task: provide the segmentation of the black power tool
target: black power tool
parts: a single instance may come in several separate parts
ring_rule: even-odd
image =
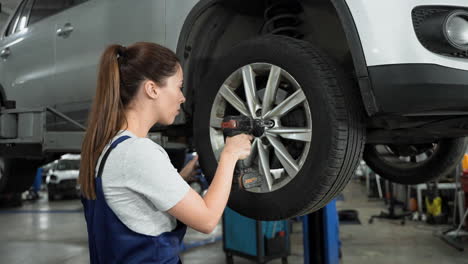
[[[258,119],[257,120],[251,119],[245,116],[225,116],[222,123],[221,127],[223,131],[224,136],[228,137],[232,137],[241,134],[251,134],[255,136],[259,136],[263,134],[265,127],[270,127],[274,126],[273,121],[265,121]],[[239,186],[244,189],[248,189],[261,186],[262,184],[262,178],[258,170],[245,166],[243,161],[241,160],[237,162],[235,171],[234,175],[238,180]]]

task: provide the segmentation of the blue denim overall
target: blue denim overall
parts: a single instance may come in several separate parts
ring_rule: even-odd
[[[175,230],[163,233],[157,236],[151,236],[137,233],[131,230],[121,222],[106,202],[103,192],[101,175],[106,161],[109,154],[117,145],[130,137],[126,136],[122,136],[113,142],[108,150],[102,159],[95,182],[96,194],[96,200],[89,200],[82,197],[82,202],[84,206],[85,219],[87,224],[90,259],[90,264],[131,263],[155,263],[174,264],[181,263],[179,256],[178,256],[184,235],[186,231],[186,226],[179,222]]]

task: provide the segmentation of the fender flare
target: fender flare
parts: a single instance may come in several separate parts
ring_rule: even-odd
[[[185,62],[185,57],[184,55],[188,38],[192,30],[193,26],[197,20],[206,10],[215,5],[223,1],[221,0],[200,0],[192,9],[186,18],[182,27],[178,40],[176,50],[176,54],[181,61],[183,67]]]
[[[356,74],[357,81],[360,88],[362,100],[366,110],[369,116],[372,116],[379,112],[380,110],[376,101],[371,82],[363,49],[361,42],[353,17],[345,0],[330,0],[335,8],[346,36],[347,41],[350,49]]]

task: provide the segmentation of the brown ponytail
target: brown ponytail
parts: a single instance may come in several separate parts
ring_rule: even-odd
[[[118,62],[117,60],[118,52],[121,46],[117,45],[112,45],[107,48],[101,57],[98,78],[96,94],[88,119],[88,127],[83,141],[79,182],[83,195],[88,199],[96,199],[95,190],[94,171],[99,156],[105,146],[117,133],[123,124],[123,118],[124,116],[122,104],[120,98],[120,78]]]
[[[152,80],[165,87],[165,80],[176,73],[179,61],[174,53],[165,47],[152,43],[140,42],[126,48],[120,45],[112,45],[106,48],[100,59],[96,94],[89,114],[87,130],[82,145],[79,181],[83,196],[88,199],[95,199],[95,170],[98,159],[104,148],[125,124],[125,109],[135,96],[142,81],[147,80]]]

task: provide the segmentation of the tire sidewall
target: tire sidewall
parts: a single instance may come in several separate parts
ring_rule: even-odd
[[[8,177],[7,177],[9,173],[8,174],[9,164],[8,159],[1,157],[0,158],[0,193],[3,193],[8,181]]]

